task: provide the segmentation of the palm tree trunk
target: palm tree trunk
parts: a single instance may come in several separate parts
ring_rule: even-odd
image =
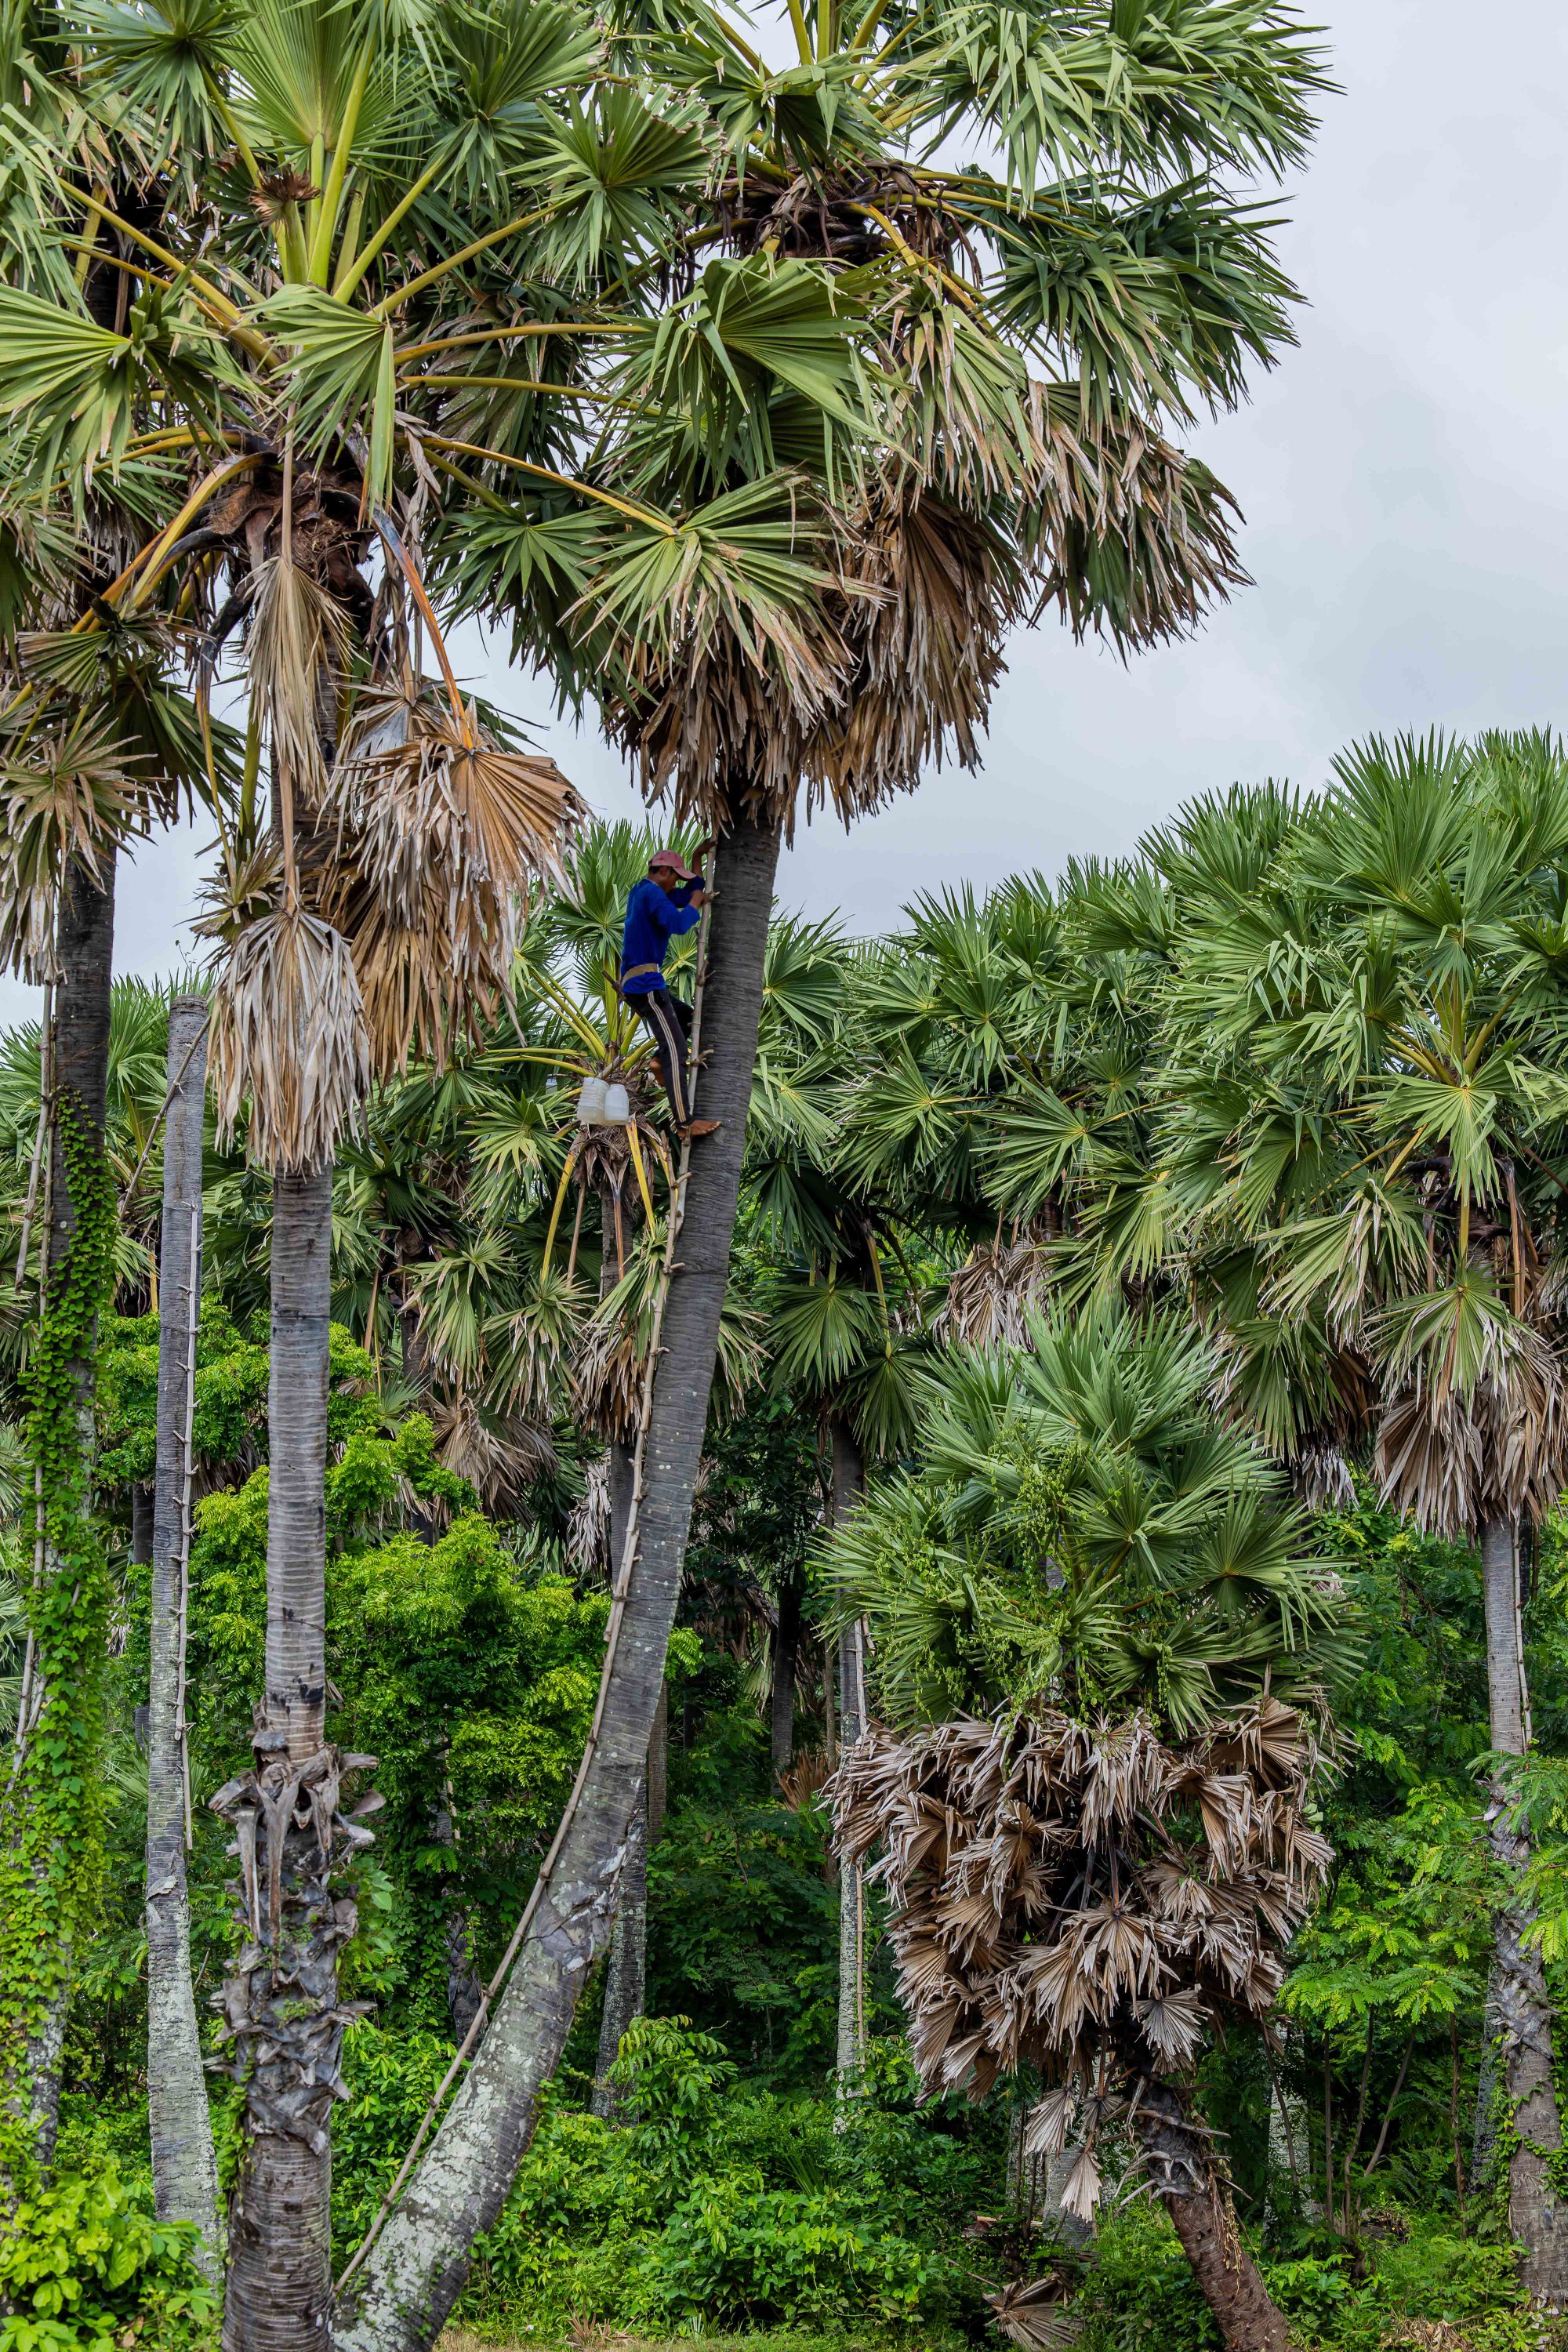
[[[864,1869],[859,1863],[842,1862],[839,1868],[839,1959],[837,2005],[837,2067],[841,2092],[851,2095],[864,2065]],[[841,1750],[847,1751],[864,1731],[864,1625],[858,1623],[840,1632],[837,1645],[838,1715]],[[855,1436],[842,1415],[833,1414],[828,1422],[831,1454],[831,1512],[834,1526],[841,1525],[855,1508],[864,1486],[864,1465]]]
[[[594,2113],[605,2121],[619,2121],[623,2102],[609,2074],[619,2054],[621,2039],[634,2019],[642,2014],[646,1999],[647,1860],[648,1843],[647,1782],[645,1770],[642,1790],[636,1801],[617,1885],[592,2104]],[[635,1450],[614,1440],[609,1446],[610,1550],[612,1581],[619,1576],[629,1522],[635,1476]],[[608,1295],[617,1277],[610,1245],[613,1208],[607,1190],[601,1197],[605,1239],[601,1275],[601,1298]]]
[[[1194,2121],[1184,2100],[1168,2084],[1149,2079],[1140,2088],[1136,2117],[1149,2175],[1171,2218],[1201,2292],[1219,2328],[1226,2352],[1291,2352],[1292,2341],[1285,2316],[1274,2305],[1239,2232],[1227,2185],[1216,2171],[1206,2136]]]
[[[794,1753],[795,1698],[805,1572],[797,1563],[783,1577],[777,1595],[770,1712],[771,1768],[776,1780],[788,1770]]]
[[[739,1190],[763,992],[763,961],[780,836],[777,828],[740,823],[721,841],[701,1039],[711,1058],[698,1083],[698,1110],[723,1122],[718,1133],[694,1146],[677,1274],[668,1294],[645,1453],[639,1539],[615,1670],[607,1685],[598,1742],[547,1892],[535,1913],[509,1984],[467,2077],[354,2289],[334,2340],[342,2352],[421,2352],[435,2341],[468,2272],[474,2239],[495,2221],[535,2126],[539,2094],[559,2061],[588,1966],[608,1935],[615,1876],[643,1777],[675,1612],[706,1423]]]
[[[329,2117],[345,2021],[337,2004],[337,1948],[353,1930],[352,1906],[332,1904],[329,1844],[340,1761],[325,1746],[324,1562],[331,1179],[331,1167],[273,1178],[267,1626],[264,1700],[258,1711],[255,1773],[231,1784],[244,1872],[247,1838],[256,1841],[245,1890],[250,1936],[225,1992],[246,2090],[243,2155],[229,2209],[230,2264],[224,2317],[224,2352],[328,2352],[331,2291]]]
[[[1552,2312],[1568,2308],[1568,2210],[1552,2178],[1552,2159],[1563,2150],[1562,2126],[1552,2083],[1552,2020],[1541,1952],[1525,1942],[1535,1915],[1517,1901],[1506,1901],[1494,1918],[1494,1958],[1489,2000],[1498,2035],[1503,2089],[1515,2134],[1509,2173],[1509,2228],[1526,2250],[1521,2283],[1538,2303]],[[1530,1745],[1530,1712],[1521,1623],[1518,1531],[1514,1522],[1500,1518],[1485,1525],[1481,1546],[1491,1746],[1502,1755],[1523,1756]],[[1489,1812],[1491,1849],[1506,1885],[1516,1886],[1530,1858],[1529,1839],[1508,1826],[1504,1790],[1494,1783]]]
[[[68,859],[60,885],[55,946],[58,976],[54,1015],[54,1107],[50,1125],[47,1210],[42,1243],[47,1284],[52,1291],[69,1265],[79,1223],[66,1154],[62,1117],[74,1118],[83,1137],[101,1152],[105,1129],[111,1004],[115,851],[100,850],[98,880],[79,858]],[[58,1965],[51,1989],[16,2046],[0,2063],[0,2104],[25,2114],[32,2153],[45,2168],[51,2163],[58,2130],[61,2065],[71,1983],[70,1906],[51,1906],[61,1925],[53,1958]],[[54,1687],[50,1658],[39,1645],[10,1764],[7,1835],[26,1850],[33,1753],[62,1694]],[[78,1443],[89,1465],[95,1438],[96,1345],[89,1339],[64,1368],[76,1399]],[[68,1873],[80,1865],[81,1854],[53,1849],[30,1866],[35,1885],[51,1871]],[[43,1545],[40,1569],[47,1588],[66,1570],[52,1545]]]
[[[186,1843],[189,1793],[184,1717],[192,1400],[201,1278],[203,1139],[207,1020],[205,998],[177,997],[170,1013],[159,1277],[160,1341],[151,1607],[145,1920],[147,1946],[149,2119],[155,2208],[160,2220],[191,2221],[200,2233],[202,2265],[216,2285],[221,2271],[216,2168],[190,1964]]]
[[[622,2038],[635,2019],[643,2014],[646,1998],[647,1819],[645,1780],[643,1791],[634,1808],[619,1877],[592,2104],[595,2114],[608,2122],[620,2121],[623,2103],[609,2073],[618,2058]]]

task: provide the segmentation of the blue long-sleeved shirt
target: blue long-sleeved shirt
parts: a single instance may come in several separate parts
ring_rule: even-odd
[[[649,877],[638,882],[628,898],[623,940],[621,971],[637,975],[623,981],[623,993],[628,995],[650,992],[664,985],[662,967],[669,939],[690,930],[700,921],[700,910],[687,903],[693,883],[678,882],[672,894]],[[654,971],[637,973],[637,966],[654,965]]]

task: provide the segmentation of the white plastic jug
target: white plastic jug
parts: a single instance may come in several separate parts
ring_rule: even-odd
[[[609,1083],[603,1087],[604,1100],[602,1117],[606,1124],[626,1124],[630,1117],[628,1094],[625,1086],[618,1083]]]
[[[584,1079],[577,1102],[576,1116],[579,1126],[587,1127],[604,1123],[606,1116],[605,1106],[606,1086],[603,1076],[593,1075]]]

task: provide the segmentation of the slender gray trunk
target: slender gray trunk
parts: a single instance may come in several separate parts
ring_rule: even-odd
[[[116,853],[106,848],[100,853],[99,882],[78,858],[68,859],[59,891],[56,947],[58,977],[55,1003],[54,1052],[55,1113],[50,1125],[47,1213],[42,1239],[47,1282],[52,1283],[70,1259],[79,1223],[64,1153],[60,1111],[68,1103],[83,1130],[102,1148],[105,1131],[110,1023]],[[61,2071],[74,1955],[63,1949],[57,1988],[20,2051],[21,2092],[28,2112],[34,2152],[43,2168],[51,2166],[58,2132]],[[21,1766],[30,1742],[46,1734],[53,1697],[47,1657],[37,1660],[25,1719],[19,1722],[15,1762],[17,1785],[24,1785]],[[90,1465],[95,1440],[96,1348],[90,1348],[71,1365],[80,1443]],[[59,1577],[64,1565],[52,1547],[45,1547],[41,1572],[47,1582]],[[0,2061],[0,2095],[13,2096],[15,2053]]]
[[[204,997],[178,997],[171,1007],[168,1044],[169,1097],[163,1133],[163,1191],[159,1265],[160,1340],[151,1606],[145,1919],[147,1944],[149,2121],[155,2207],[160,2220],[191,2221],[201,2234],[201,2265],[216,2284],[222,2274],[216,2167],[190,1963],[186,1856],[190,1799],[184,1711],[191,1486],[191,1426],[201,1279],[203,1137],[208,1013]]]
[[[1513,2235],[1526,2249],[1521,2282],[1535,2302],[1553,2312],[1568,2308],[1568,2210],[1552,2178],[1552,2160],[1563,2148],[1562,2125],[1552,2083],[1552,2014],[1540,1951],[1526,1943],[1536,1915],[1507,1895],[1494,1920],[1494,1962],[1489,1989],[1503,2090],[1515,2135],[1509,2169],[1509,2223]],[[1514,1522],[1499,1518],[1484,1526],[1481,1547],[1491,1745],[1500,1755],[1523,1756],[1531,1742],[1531,1721],[1521,1618],[1518,1531]],[[1507,1889],[1516,1887],[1531,1855],[1528,1838],[1508,1827],[1503,1790],[1494,1784],[1489,1812],[1491,1849]]]
[[[614,1888],[646,1762],[674,1616],[707,1416],[740,1183],[742,1146],[752,1078],[779,830],[740,823],[720,843],[701,1043],[711,1057],[698,1084],[698,1110],[722,1122],[720,1132],[694,1146],[678,1269],[668,1300],[645,1458],[639,1540],[615,1671],[608,1685],[598,1741],[573,1820],[496,2015],[451,2107],[353,2290],[335,2340],[354,2352],[421,2352],[436,2339],[468,2275],[475,2238],[495,2221],[535,2125],[539,2095],[561,2055],[588,1966],[608,1935]]]
[[[132,1566],[149,1566],[153,1559],[155,1502],[153,1486],[142,1482],[135,1482],[131,1487],[131,1538],[130,1559]]]
[[[255,1770],[219,1794],[237,1829],[248,1939],[226,1990],[226,2009],[246,2087],[243,2152],[229,2210],[230,2263],[224,2323],[224,2352],[326,2352],[331,2297],[329,2115],[340,2077],[342,2027],[336,1982],[338,1948],[353,1931],[353,1905],[333,1903],[330,1882],[341,1759],[325,1746],[324,1475],[326,1471],[331,1169],[275,1175],[273,1190],[267,1627],[264,1695],[255,1738]]]
[[[1227,2352],[1291,2352],[1292,2340],[1285,2316],[1273,2303],[1237,2227],[1228,2186],[1215,2163],[1208,2137],[1193,2117],[1187,2099],[1169,2084],[1151,2080],[1141,2084],[1136,2118],[1149,2176],[1173,2222],[1200,2290],[1218,2326]]]
[[[775,1780],[788,1770],[794,1753],[796,1686],[804,1588],[804,1570],[797,1563],[782,1579],[776,1600],[776,1622],[773,1643],[770,1720],[771,1760]]]
[[[859,2079],[865,2058],[865,1884],[863,1865],[841,1862],[839,1872],[839,1961],[837,2004],[837,2063],[841,2093],[852,2094]],[[843,1629],[837,1640],[837,1666],[839,1733],[842,1750],[848,1750],[865,1729],[865,1629],[862,1622]],[[843,1418],[836,1414],[830,1420],[832,1520],[835,1527],[842,1525],[857,1506],[864,1486],[864,1464],[854,1434]]]

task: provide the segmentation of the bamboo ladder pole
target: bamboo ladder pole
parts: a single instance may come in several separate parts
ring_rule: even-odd
[[[365,2235],[334,2284],[338,2295],[368,2258],[407,2180],[431,2126],[482,2032],[497,1996],[512,1968],[573,1823],[598,1745],[637,1551],[647,1440],[651,1422],[664,1312],[676,1264],[675,1252],[684,1218],[690,1155],[690,1136],[684,1136],[667,1225],[667,1238],[657,1294],[635,1445],[633,1486],[622,1557],[613,1585],[604,1663],[593,1717],[580,1764],[558,1827],[517,1925],[457,2053],[425,2112],[410,2147]],[[711,900],[702,909],[687,1064],[694,1087],[699,1061]]]

